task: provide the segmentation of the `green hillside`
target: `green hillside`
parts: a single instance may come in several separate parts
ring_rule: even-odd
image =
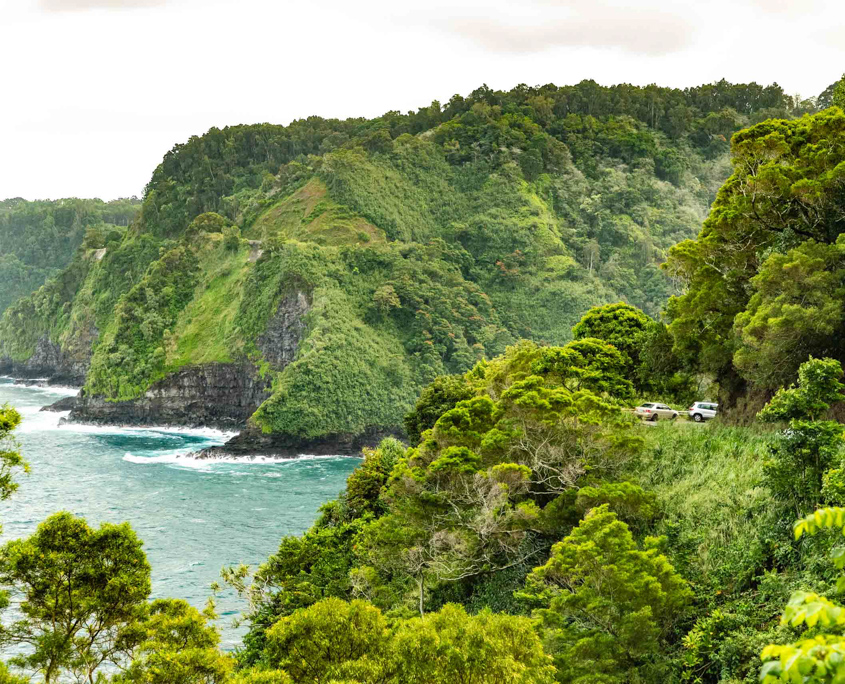
[[[89,230],[88,243],[93,247],[98,242],[104,243],[106,239],[117,239],[113,234],[125,229],[139,211],[141,202],[137,200],[119,200],[107,203],[97,200],[66,199],[55,201],[28,201],[17,198],[0,201],[0,314],[18,298],[31,294],[70,263],[75,251],[82,243]]]
[[[463,372],[521,338],[559,345],[571,339],[570,330],[590,306],[622,299],[656,316],[677,285],[658,268],[673,245],[696,235],[720,184],[730,174],[728,141],[734,130],[771,116],[790,117],[801,112],[779,87],[720,83],[684,90],[623,85],[605,88],[588,81],[569,87],[525,87],[502,93],[485,88],[404,115],[393,111],[375,119],[329,120],[313,117],[283,127],[267,124],[214,129],[169,151],[148,184],[140,216],[120,239],[110,237],[105,254],[84,243],[64,272],[7,311],[0,322],[0,356],[19,364],[32,357],[40,340],[48,339],[70,357],[84,361],[93,346],[86,386],[88,396],[131,401],[176,370],[212,362],[253,364],[272,385],[272,394],[253,417],[262,430],[302,439],[398,428],[421,388],[439,374]],[[285,301],[305,301],[293,357],[274,360],[263,340]]]

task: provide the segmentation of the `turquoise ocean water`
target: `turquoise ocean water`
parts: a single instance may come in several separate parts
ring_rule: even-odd
[[[226,441],[226,434],[210,430],[132,429],[58,424],[63,414],[38,411],[41,407],[75,391],[50,388],[23,387],[0,377],[0,405],[8,403],[17,408],[25,420],[16,435],[33,472],[20,478],[21,487],[10,500],[0,503],[3,541],[32,534],[40,520],[62,509],[84,517],[91,523],[129,521],[142,540],[153,571],[153,596],[183,598],[202,608],[222,566],[241,563],[258,564],[277,549],[281,536],[305,531],[317,516],[319,505],[337,495],[359,459],[344,457],[304,457],[292,460],[202,461],[187,457],[191,451]],[[244,607],[232,592],[224,592],[217,601],[224,648],[234,648],[243,629],[234,630],[230,622]]]

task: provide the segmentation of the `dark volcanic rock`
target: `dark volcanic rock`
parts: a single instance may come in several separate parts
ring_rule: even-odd
[[[259,377],[254,367],[248,364],[211,363],[206,365],[186,367],[155,383],[141,398],[129,401],[107,401],[99,396],[80,396],[68,419],[71,422],[129,425],[164,425],[193,427],[204,426],[228,429],[244,427],[248,418],[269,395],[270,382]]]
[[[59,412],[70,411],[75,408],[78,402],[78,396],[70,396],[61,399],[50,405],[42,407],[40,411]]]
[[[64,352],[59,345],[53,342],[46,336],[42,336],[37,342],[33,355],[27,360],[23,362],[15,362],[8,358],[0,358],[0,374],[7,375],[20,379],[44,379],[47,384],[59,385],[82,386],[90,363],[91,352],[89,343],[80,346],[81,351]],[[96,337],[96,330],[92,334]]]
[[[162,425],[196,427],[203,426],[231,429],[244,427],[248,419],[270,394],[270,381],[260,377],[252,363],[213,363],[186,367],[157,382],[146,391],[143,397],[127,401],[107,401],[103,396],[79,396],[68,419],[72,422],[130,425]],[[265,332],[256,342],[270,366],[280,371],[294,359],[305,329],[303,317],[310,308],[310,300],[304,292],[294,291],[282,299]]]
[[[266,331],[258,339],[256,344],[261,351],[266,361],[276,370],[282,370],[294,360],[300,342],[305,332],[305,324],[304,317],[310,309],[311,305],[308,296],[299,290],[289,294],[282,299],[275,314],[268,322]]]
[[[255,455],[283,458],[292,458],[302,455],[359,455],[363,447],[375,447],[384,438],[390,436],[403,438],[401,431],[375,428],[371,428],[358,435],[343,434],[326,435],[318,439],[309,440],[282,434],[264,434],[260,429],[251,425],[223,445],[202,450],[194,454],[199,458],[243,457]]]

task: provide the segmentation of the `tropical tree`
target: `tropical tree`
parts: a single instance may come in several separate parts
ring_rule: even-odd
[[[785,254],[775,252],[763,263],[758,274],[751,279],[753,293],[745,310],[736,316],[735,325],[739,346],[734,357],[734,363],[744,376],[763,387],[772,387],[788,382],[794,378],[799,365],[811,356],[821,357],[839,354],[839,335],[845,325],[845,239],[839,238],[834,245],[820,244],[811,239]]]
[[[733,364],[735,354],[746,344],[749,350],[740,352],[738,362],[743,373],[751,369],[750,378],[767,387],[777,387],[785,378],[760,376],[754,372],[753,349],[770,339],[774,354],[779,339],[810,346],[818,343],[819,333],[826,334],[824,326],[837,321],[819,288],[826,263],[820,263],[816,247],[790,253],[809,240],[820,246],[834,245],[845,230],[845,208],[840,197],[845,167],[845,114],[836,107],[796,120],[769,120],[738,133],[732,139],[733,173],[721,189],[697,240],[682,242],[671,249],[666,269],[686,287],[686,293],[669,301],[668,311],[677,348],[695,368],[716,374],[723,390],[734,398],[744,383]],[[792,307],[801,305],[793,293],[803,279],[810,288],[810,313],[817,311],[824,319],[817,325]],[[757,284],[760,294],[745,317],[737,319],[748,308],[756,287],[754,279],[769,258]],[[740,324],[740,337],[734,333],[735,321]],[[773,253],[789,256],[774,258]]]
[[[384,596],[387,604],[412,595],[420,616],[425,613],[426,592],[450,584],[466,583],[525,564],[549,548],[541,539],[553,532],[544,518],[543,507],[562,496],[569,502],[563,506],[574,510],[574,495],[587,473],[612,477],[639,449],[642,441],[628,429],[630,421],[614,397],[630,397],[632,384],[624,377],[624,362],[620,351],[600,340],[585,337],[564,347],[541,348],[525,343],[509,349],[505,356],[471,371],[480,395],[461,402],[441,415],[418,447],[410,450],[397,462],[381,495],[387,513],[366,526],[356,548],[361,564],[353,574],[354,591],[375,601]]]
[[[94,530],[83,520],[63,511],[52,516],[40,524],[31,538],[9,542],[0,549],[0,585],[18,599],[21,618],[0,627],[0,644],[26,647],[23,653],[10,661],[13,665],[39,674],[46,684],[59,681],[67,673],[83,681],[93,681],[100,666],[122,660],[128,631],[143,613],[150,590],[150,568],[138,539],[128,524],[115,525],[106,523]]]
[[[581,684],[600,682],[604,684],[631,682],[635,673],[647,681],[659,674],[649,670],[656,655],[660,654],[671,629],[692,597],[692,591],[659,549],[659,539],[647,538],[643,549],[639,548],[627,526],[604,504],[591,510],[572,533],[553,547],[548,563],[533,569],[520,596],[534,606],[542,624],[545,644],[554,655],[560,681]]]
[[[267,641],[263,661],[272,668],[281,669],[288,673],[295,684],[327,681],[346,678],[349,673],[376,672],[382,667],[389,640],[386,620],[378,609],[365,601],[357,600],[348,603],[337,598],[328,598],[280,619],[267,633]]]
[[[217,618],[211,602],[202,613],[182,600],[170,599],[159,599],[146,606],[141,616],[124,634],[123,645],[131,656],[131,661],[123,672],[115,676],[111,681],[115,684],[222,684],[227,681],[234,664],[232,659],[219,651],[219,632],[209,622]]]
[[[15,480],[15,475],[22,471],[29,472],[29,467],[18,450],[19,448],[12,434],[21,421],[21,415],[14,409],[8,405],[0,407],[0,501],[8,499],[17,489],[19,485]],[[0,662],[0,684],[22,684],[25,680],[9,673],[5,665]],[[0,610],[8,605],[9,598],[7,590],[0,590]]]
[[[487,610],[470,616],[462,606],[451,604],[423,617],[399,621],[393,630],[388,629],[387,621],[378,609],[364,601],[345,602],[337,599],[327,599],[282,619],[269,630],[264,666],[286,672],[294,684],[335,681],[355,681],[364,684],[403,684],[409,682],[461,682],[465,684],[552,684],[555,670],[550,657],[546,654],[529,618],[492,613]]]
[[[841,633],[845,623],[845,608],[836,602],[814,592],[796,591],[791,596],[781,618],[781,624],[796,629],[803,629],[807,632],[803,638],[789,644],[770,644],[763,649],[761,657],[764,662],[760,675],[762,684],[775,684],[779,682],[805,682],[809,684],[837,684],[845,680],[845,637]],[[813,535],[830,529],[845,530],[845,509],[838,507],[818,509],[795,523],[794,530],[796,541],[805,535]],[[831,555],[836,567],[841,570],[845,567],[845,549],[836,546]],[[840,576],[836,588],[840,592],[845,588],[845,576]]]
[[[555,670],[551,658],[545,654],[532,621],[525,617],[493,613],[487,609],[470,616],[462,606],[450,604],[435,613],[403,622],[397,630],[390,643],[390,666],[393,672],[392,682],[461,682],[467,684],[546,684],[555,681]]]
[[[798,385],[780,389],[759,414],[760,419],[767,422],[788,422],[787,427],[781,431],[771,448],[771,457],[764,465],[765,482],[778,501],[791,508],[797,516],[804,516],[821,501],[825,475],[839,464],[840,453],[845,441],[842,425],[835,421],[821,419],[833,403],[845,400],[845,386],[840,381],[844,373],[838,360],[831,359],[811,359],[800,366]]]
[[[635,372],[640,366],[644,338],[653,320],[638,308],[622,302],[591,308],[572,329],[574,339],[597,338],[613,346],[623,354],[629,372]]]
[[[16,491],[19,486],[14,477],[21,472],[29,472],[29,467],[20,453],[18,445],[13,437],[13,432],[21,422],[21,415],[13,408],[7,405],[0,407],[0,500],[6,500]]]
[[[474,394],[473,388],[464,375],[448,375],[437,377],[422,390],[413,410],[406,415],[404,423],[411,444],[416,445],[420,442],[422,433],[433,427],[439,417],[448,410],[452,409],[460,401],[470,399]]]

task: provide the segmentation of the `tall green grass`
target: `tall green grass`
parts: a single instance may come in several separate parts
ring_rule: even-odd
[[[675,560],[693,582],[707,586],[718,586],[727,591],[742,589],[750,584],[758,573],[766,551],[761,532],[762,522],[772,501],[771,495],[761,483],[764,463],[775,432],[755,427],[729,427],[714,421],[702,425],[680,422],[643,426],[647,446],[631,475],[644,487],[657,495],[664,516],[658,524],[658,532],[669,537]]]

